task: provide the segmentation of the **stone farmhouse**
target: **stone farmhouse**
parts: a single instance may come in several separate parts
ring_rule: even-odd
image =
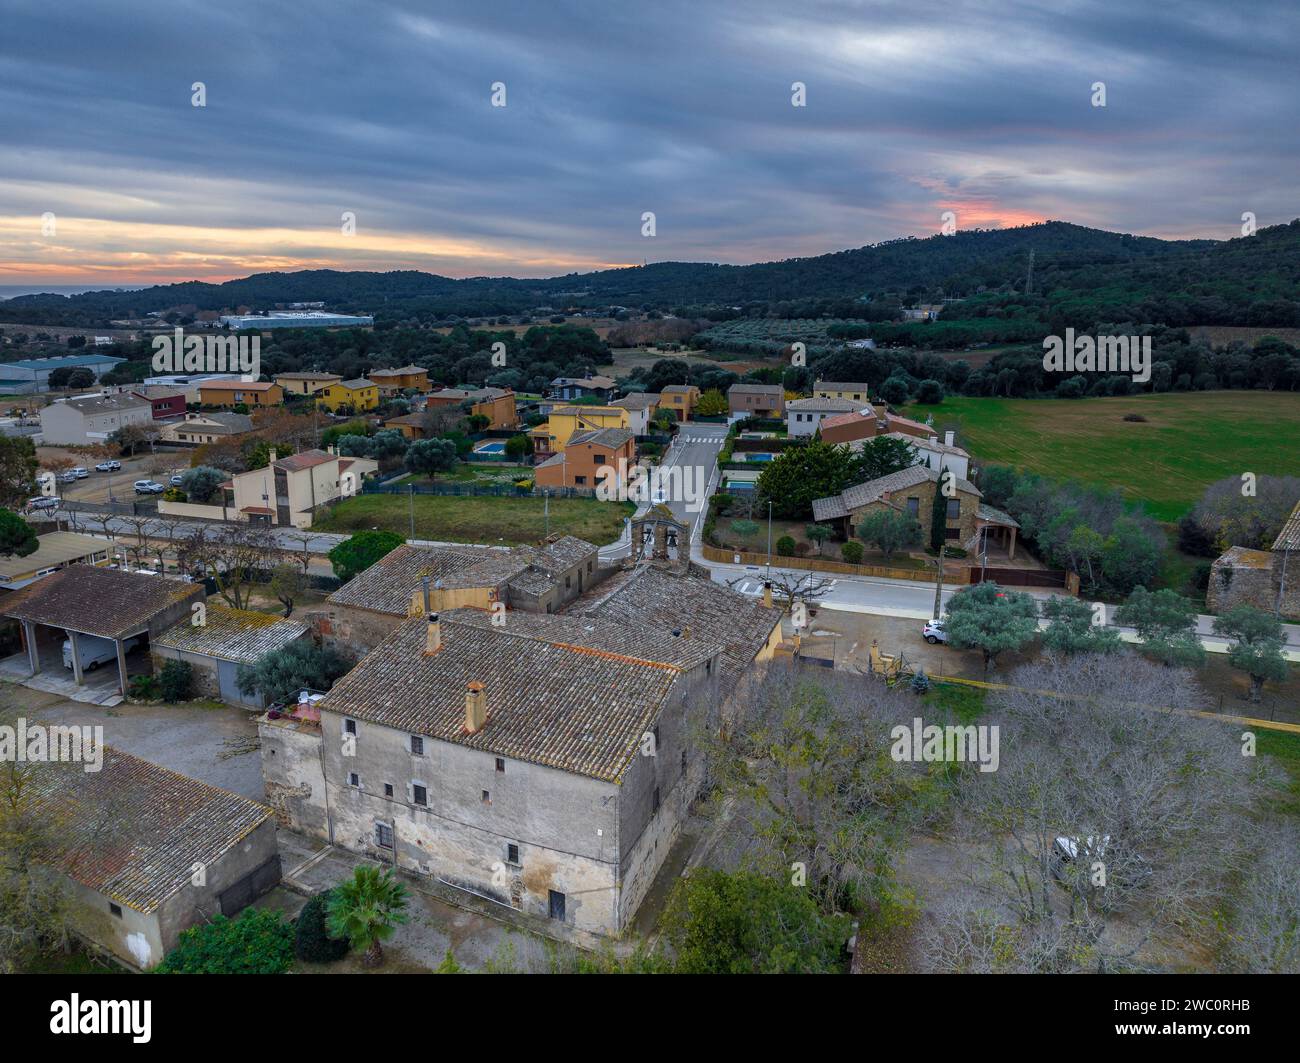
[[[1269,550],[1265,551],[1233,546],[1213,563],[1207,591],[1207,607],[1210,613],[1220,614],[1240,604],[1246,604],[1291,620],[1300,620],[1300,503],[1297,503]]]

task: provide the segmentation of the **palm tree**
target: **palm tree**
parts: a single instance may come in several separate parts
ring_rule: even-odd
[[[355,871],[353,878],[341,884],[333,890],[328,906],[327,925],[330,936],[347,939],[354,948],[364,948],[363,965],[370,967],[378,966],[383,960],[381,941],[391,936],[397,926],[409,921],[405,911],[408,901],[407,888],[393,877],[391,870],[361,865]]]

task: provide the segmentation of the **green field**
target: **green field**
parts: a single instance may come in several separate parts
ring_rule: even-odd
[[[958,428],[960,440],[978,463],[1008,464],[1057,477],[1118,487],[1132,500],[1144,502],[1149,513],[1159,521],[1176,521],[1193,505],[1210,482],[1247,473],[1300,476],[1300,394],[1288,392],[1219,391],[1068,400],[1001,399],[955,396],[936,406],[910,405],[904,413],[919,420],[933,412],[936,429]],[[1130,412],[1147,418],[1143,423],[1123,420]]]
[[[533,497],[416,495],[414,501],[416,538],[492,545],[501,542],[508,544],[535,543],[545,536],[544,499]],[[630,516],[635,507],[630,503],[605,502],[592,498],[550,499],[550,532],[572,535],[603,546],[620,536],[625,516]],[[410,533],[408,497],[395,494],[359,495],[340,503],[313,524],[313,530],[343,533],[374,528],[396,532],[406,538]]]

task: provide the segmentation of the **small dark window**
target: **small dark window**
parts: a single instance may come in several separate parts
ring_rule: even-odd
[[[593,454],[593,460],[596,465],[601,465],[605,464],[605,455],[601,454]]]
[[[495,769],[497,773],[505,773],[505,760],[502,758],[495,758]]]
[[[947,518],[960,518],[960,499],[949,499],[947,502]]]
[[[519,848],[517,844],[510,843],[507,847],[507,863],[519,865]]]
[[[357,723],[354,719],[344,719],[344,732],[348,734],[357,735]]]
[[[410,738],[410,750],[413,755],[423,755],[424,751],[424,742],[421,736],[412,735]]]
[[[684,777],[687,771],[687,752],[683,749],[680,755],[681,769],[681,773]]]
[[[427,791],[425,786],[418,784],[412,784],[412,797],[414,805],[427,806]]]
[[[120,905],[110,902],[109,905],[110,912],[114,917],[123,918],[123,911]]]
[[[350,786],[359,787],[360,785],[359,775],[354,772],[348,773],[348,782]]]
[[[593,567],[593,562],[589,560],[587,563],[587,572],[591,574]]]
[[[918,516],[920,502],[919,498],[908,498],[906,501],[908,513],[914,517]]]
[[[394,789],[392,784],[385,783],[384,786],[384,796],[390,798],[394,796]]]
[[[565,585],[566,589],[569,589],[571,585],[571,577],[566,575],[565,580]]]
[[[481,793],[481,800],[482,804],[486,805],[490,805],[491,802],[490,797],[490,792],[487,790],[482,790]]]
[[[376,823],[375,836],[376,844],[380,847],[389,849],[393,848],[393,832],[392,827],[386,824]]]
[[[576,475],[575,478],[575,483],[579,485],[586,485],[586,475]]]

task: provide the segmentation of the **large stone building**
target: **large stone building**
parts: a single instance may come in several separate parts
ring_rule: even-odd
[[[1207,590],[1207,609],[1214,614],[1221,614],[1240,604],[1246,604],[1291,620],[1300,620],[1300,503],[1297,504],[1269,550],[1265,551],[1233,546],[1214,562]]]
[[[317,622],[323,638],[357,656],[368,651],[394,631],[407,617],[424,615],[428,611],[471,606],[489,610],[495,608],[544,613],[555,613],[601,579],[597,546],[572,536],[562,536],[540,547],[525,546],[507,550],[472,546],[420,547],[404,545],[393,550],[330,596],[327,609]]]
[[[617,934],[627,929],[676,838],[705,777],[704,757],[689,736],[718,726],[722,647],[703,626],[688,633],[645,622],[629,624],[601,618],[456,609],[406,620],[302,718],[262,719],[260,730],[268,796],[282,823],[329,842],[538,917],[549,918],[575,936]]]

